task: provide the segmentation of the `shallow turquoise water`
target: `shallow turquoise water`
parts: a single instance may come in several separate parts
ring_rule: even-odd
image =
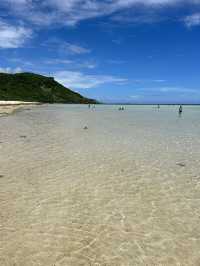
[[[200,265],[200,229],[199,225],[200,205],[200,106],[184,106],[181,118],[178,114],[178,106],[162,106],[159,110],[154,106],[126,106],[124,111],[118,111],[118,106],[96,106],[95,110],[82,105],[43,105],[19,112],[14,115],[0,118],[0,176],[0,207],[1,211],[0,222],[0,265],[76,265]]]

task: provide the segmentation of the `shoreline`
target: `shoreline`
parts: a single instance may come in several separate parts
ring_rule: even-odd
[[[14,101],[0,101],[0,117],[10,115],[12,114],[16,111],[26,106],[34,106],[39,105],[42,103],[36,102],[30,102]]]

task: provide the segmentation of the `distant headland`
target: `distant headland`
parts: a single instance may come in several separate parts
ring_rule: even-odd
[[[14,74],[0,73],[0,101],[21,101],[30,102],[53,103],[60,103],[83,104],[95,104],[99,103],[95,100],[86,98],[79,94],[65,87],[56,81],[55,81],[53,77],[48,77],[32,73],[18,73]]]

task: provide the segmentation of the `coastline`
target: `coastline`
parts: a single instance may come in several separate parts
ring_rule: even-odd
[[[16,111],[26,106],[35,106],[40,104],[42,103],[36,102],[31,102],[15,101],[0,101],[0,117],[7,115],[13,114]]]

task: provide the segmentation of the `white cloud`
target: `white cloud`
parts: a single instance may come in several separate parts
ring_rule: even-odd
[[[187,88],[177,87],[161,87],[163,88],[154,89],[161,92],[162,93],[173,93],[188,94],[198,94],[198,95],[200,94],[200,90],[196,89]]]
[[[127,81],[127,79],[104,75],[86,75],[81,72],[71,71],[59,71],[61,72],[56,72],[54,75],[56,80],[61,83],[67,87],[74,89],[82,89],[93,88],[98,87],[98,86],[103,84],[107,84],[111,83],[120,85],[126,83]]]
[[[18,67],[13,69],[9,67],[3,68],[4,67],[0,67],[0,73],[18,73],[23,72],[21,68],[22,67]]]
[[[67,13],[68,17],[66,24],[71,25],[73,25],[82,20],[98,17],[110,15],[114,13],[125,9],[134,8],[135,5],[141,4],[145,7],[146,6],[148,7],[153,5],[153,7],[162,6],[165,4],[170,4],[178,2],[175,0],[120,0],[115,0],[105,1],[93,0],[95,1],[87,0],[76,0],[70,1],[70,5],[66,4],[66,2],[58,0],[53,2],[58,4],[59,3],[58,7],[58,11],[61,12]]]
[[[14,26],[6,23],[0,20],[0,48],[16,48],[21,47],[24,45],[25,41],[31,37],[32,33],[32,31],[22,26]]]
[[[131,102],[150,103],[167,103],[171,102],[178,103],[187,103],[194,102],[194,98],[198,103],[198,100],[200,96],[200,90],[197,88],[189,88],[181,87],[170,86],[166,87],[158,87],[138,88],[134,88],[133,90],[133,94],[129,96]]]
[[[161,96],[174,95],[183,96],[200,95],[200,90],[198,89],[187,88],[181,87],[165,86],[167,87],[158,87],[140,88],[135,88],[134,91],[137,94],[134,94],[131,96],[140,95],[140,97],[154,97]]]
[[[134,79],[133,81],[137,83],[163,83],[167,81],[163,79],[162,79]]]
[[[4,6],[12,6],[13,7],[19,5],[23,5],[21,6],[26,5],[29,4],[27,3],[31,1],[27,0],[1,0],[1,4]]]
[[[95,69],[97,67],[97,63],[93,62],[85,61],[87,62],[77,63],[76,65],[77,67],[82,68]]]
[[[97,63],[96,63],[92,61],[80,61],[76,60],[62,59],[54,59],[56,58],[53,59],[45,60],[44,63],[50,65],[58,65],[63,64],[61,65],[66,65],[70,66],[71,69],[81,69],[79,68],[93,69],[97,67]]]
[[[195,26],[199,26],[200,24],[200,13],[196,13],[194,14],[193,14],[189,16],[187,16],[184,20],[185,24],[189,27]]]
[[[19,16],[25,20],[28,20],[38,25],[47,25],[51,24],[55,25],[58,23],[69,25],[74,25],[80,21],[97,17],[105,16],[110,15],[116,12],[127,9],[132,10],[138,5],[142,7],[146,8],[146,10],[152,9],[162,8],[166,6],[172,6],[178,4],[199,4],[199,0],[44,0],[39,1],[25,0],[1,0],[0,6],[2,5],[7,8],[8,8],[13,12],[15,16]]]
[[[51,60],[47,60],[46,59],[45,64],[53,65],[58,64],[71,64],[74,62],[72,60],[64,59],[49,59]]]
[[[136,95],[132,95],[129,97],[135,100],[142,98],[141,97],[141,95],[140,95],[134,94]]]
[[[152,80],[152,82],[162,83],[167,81],[163,79],[162,79],[155,79],[157,80]]]
[[[46,46],[50,49],[55,50],[61,52],[61,54],[66,53],[71,55],[75,55],[88,54],[92,51],[91,50],[82,46],[78,44],[67,42],[63,40],[56,38],[50,38],[50,39],[46,41],[41,45]]]
[[[78,54],[76,55],[90,53],[90,50],[88,49],[75,44],[69,43],[65,43],[66,50],[73,54]]]
[[[107,63],[115,65],[118,65],[126,63],[126,61],[115,59],[117,60],[113,59],[109,59],[108,61],[107,59]]]

